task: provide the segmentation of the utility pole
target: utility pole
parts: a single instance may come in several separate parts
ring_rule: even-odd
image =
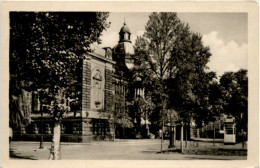
[[[241,126],[242,140],[242,146],[243,150],[245,147],[245,143],[244,130],[244,126],[243,128],[244,122],[244,113],[241,113],[241,121],[242,119]]]
[[[162,154],[162,150],[163,140],[163,133],[164,125],[164,121],[162,121],[162,125],[161,138],[161,152]]]
[[[245,145],[244,134],[244,130],[243,127],[241,132],[242,134],[242,149],[244,149]]]
[[[169,115],[170,121],[170,134],[169,143],[169,147],[167,148],[172,148],[173,146],[173,132],[172,123],[171,114],[171,110],[170,112],[170,117]]]
[[[183,152],[183,122],[181,122],[181,130],[180,143],[180,148],[182,154]]]
[[[185,125],[185,147],[189,146],[188,145],[187,138],[187,132],[188,128],[187,130],[188,127],[186,123]]]
[[[38,148],[43,149],[44,148],[43,143],[43,115],[42,100],[42,94],[40,91],[39,95],[40,103],[41,118],[41,132],[40,143],[40,147]]]
[[[173,147],[175,147],[176,135],[176,126],[177,125],[173,126]]]
[[[213,121],[213,146],[215,146],[215,123]]]

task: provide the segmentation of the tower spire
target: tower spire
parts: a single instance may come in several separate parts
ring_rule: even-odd
[[[119,35],[119,42],[130,42],[131,43],[130,39],[131,33],[129,28],[126,24],[125,17],[124,18],[124,22],[123,26],[120,30]]]

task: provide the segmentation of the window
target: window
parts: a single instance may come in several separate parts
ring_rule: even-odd
[[[233,125],[229,124],[225,125],[225,133],[228,134],[234,134],[234,132]]]
[[[33,110],[34,112],[39,111],[40,111],[40,107],[39,94],[37,93],[33,93],[32,99],[34,100],[32,100],[33,106]]]
[[[102,109],[103,105],[103,80],[102,75],[100,71],[101,70],[95,69],[92,74],[93,74],[92,77],[92,82],[93,80],[92,87],[92,100],[94,103],[96,109]]]
[[[124,39],[127,40],[128,40],[128,36],[129,37],[127,33],[124,34]]]

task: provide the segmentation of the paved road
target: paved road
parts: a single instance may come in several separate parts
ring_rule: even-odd
[[[157,139],[152,140],[116,140],[115,142],[109,141],[96,141],[89,143],[61,143],[61,159],[64,160],[188,160],[192,159],[225,160],[242,160],[246,159],[246,156],[223,156],[201,155],[190,155],[178,153],[160,153],[161,141]],[[39,149],[39,142],[19,142],[11,141],[10,153],[11,159],[19,159],[44,160],[48,159],[50,145],[49,141],[44,143],[44,149]],[[212,143],[203,142],[199,142],[199,148],[212,147]],[[165,140],[163,143],[163,150],[167,152],[169,142]],[[216,143],[216,147],[224,147],[223,143]],[[231,148],[240,148],[239,144],[236,146],[231,146]],[[193,145],[198,142],[189,142],[189,145]],[[180,145],[178,141],[176,145]],[[227,148],[229,146],[225,146]]]

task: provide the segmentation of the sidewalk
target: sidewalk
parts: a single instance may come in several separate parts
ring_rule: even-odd
[[[247,150],[247,142],[245,142],[244,147],[243,149],[242,147],[242,143],[230,144],[229,145],[225,144],[224,145],[224,140],[222,139],[215,139],[215,146],[214,148],[226,149],[235,150]],[[195,142],[203,142],[207,143],[211,144],[209,143],[213,144],[214,140],[209,138],[193,138],[191,139]]]
[[[197,141],[208,142],[212,142],[213,144],[214,139],[208,138],[191,138],[192,140]],[[215,139],[215,142],[224,143],[224,139]]]
[[[90,143],[61,143],[61,159],[64,160],[189,160],[193,159],[228,160],[242,160],[246,159],[246,156],[225,156],[203,155],[182,154],[177,152],[171,153],[160,153],[161,147],[161,140],[157,139],[149,140],[150,139],[142,140],[134,140],[122,139],[114,141],[93,141]],[[39,142],[31,142],[11,141],[10,155],[12,159],[47,160],[49,155],[49,151],[51,143],[49,142],[44,142],[44,149],[39,149]],[[199,148],[208,149],[213,147],[213,144],[208,142],[199,142]],[[164,140],[162,146],[164,151],[168,150],[169,140]],[[180,142],[177,140],[175,149],[179,149]],[[217,147],[219,148],[224,146],[219,143]],[[192,144],[197,142],[189,141],[188,144]]]

